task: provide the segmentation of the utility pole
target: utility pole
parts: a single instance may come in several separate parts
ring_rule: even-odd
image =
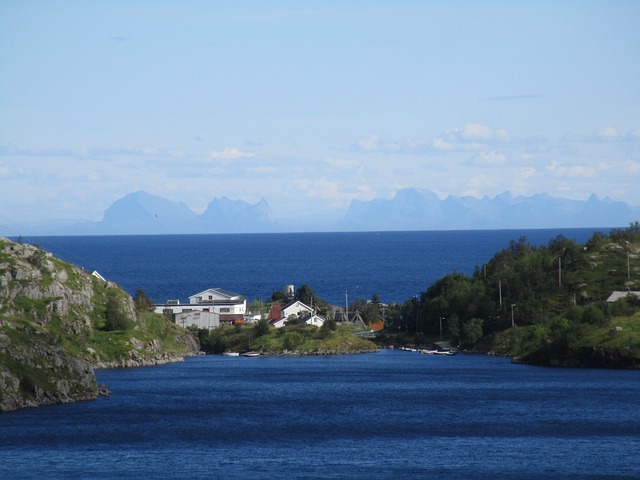
[[[514,310],[515,304],[511,304],[511,326],[513,327],[515,326],[514,319]]]
[[[349,321],[348,312],[348,290],[345,290],[345,303],[346,307],[345,311],[346,313],[346,317],[345,322],[347,322]]]
[[[561,257],[558,257],[558,282],[560,288],[562,285],[562,272]]]
[[[502,294],[501,281],[499,281],[499,305],[501,309],[503,304],[502,299]]]
[[[440,331],[440,338],[441,342],[443,338],[442,335],[442,323],[443,317],[439,317]]]

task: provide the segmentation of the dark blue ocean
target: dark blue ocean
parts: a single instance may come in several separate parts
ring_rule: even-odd
[[[541,230],[439,231],[404,232],[198,235],[43,237],[24,238],[25,242],[36,243],[60,258],[92,271],[96,270],[107,279],[117,282],[132,295],[140,288],[157,303],[165,303],[167,299],[187,300],[189,296],[211,288],[223,288],[245,296],[249,301],[270,298],[272,293],[283,288],[285,284],[309,285],[320,298],[337,305],[343,305],[348,291],[348,299],[369,299],[376,293],[384,303],[403,302],[426,290],[437,279],[454,271],[471,274],[476,266],[482,266],[497,252],[523,236],[534,245],[545,245],[559,234],[579,242],[585,242],[597,229],[551,229]]]
[[[95,401],[25,410],[0,415],[0,478],[5,479],[329,479],[605,479],[640,479],[640,410],[640,372],[625,371],[556,369],[511,364],[508,359],[467,355],[449,357],[385,350],[373,354],[327,357],[265,357],[257,358],[210,356],[190,358],[183,363],[154,367],[99,371],[98,376],[114,393]]]
[[[24,410],[0,415],[0,479],[150,478],[207,479],[471,479],[640,478],[640,371],[554,369],[511,364],[508,359],[466,355],[447,357],[385,350],[380,353],[350,356],[289,358],[199,357],[180,363],[156,367],[97,371],[99,383],[106,383],[114,394],[96,401]],[[423,291],[437,278],[453,271],[470,273],[513,240],[525,235],[534,244],[545,244],[559,233],[582,242],[591,237],[592,230],[535,230],[523,231],[352,233],[307,234],[25,238],[62,258],[116,281],[131,293],[141,288],[156,301],[186,297],[210,287],[222,287],[252,298],[267,298],[286,284],[309,284],[320,297],[341,305],[346,289],[350,298],[369,298],[376,292],[384,302],[404,301]]]

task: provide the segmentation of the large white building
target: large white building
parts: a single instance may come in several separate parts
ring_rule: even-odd
[[[173,314],[174,322],[184,328],[186,328],[194,326],[200,329],[214,329],[220,327],[220,318],[219,314],[211,312],[194,310],[195,311],[189,311]]]
[[[173,318],[174,322],[186,326],[194,324],[202,328],[216,328],[221,325],[227,324],[242,323],[246,312],[246,298],[232,292],[219,288],[211,288],[189,297],[189,304],[183,304],[176,300],[168,300],[166,304],[156,305],[155,312],[160,313]],[[188,314],[192,312],[199,312],[213,314],[214,316],[198,316],[194,314],[179,316],[181,314]],[[217,321],[213,319],[217,315]]]

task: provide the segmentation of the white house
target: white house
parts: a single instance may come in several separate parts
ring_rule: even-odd
[[[313,325],[317,327],[322,327],[325,321],[325,319],[315,314],[310,314],[312,315],[305,316],[303,320],[305,324],[309,325]]]
[[[293,315],[299,315],[300,313],[307,314],[313,314],[313,309],[299,300],[290,303],[281,308],[281,318],[287,318]]]
[[[195,326],[200,329],[214,329],[220,327],[220,318],[219,314],[206,311],[193,310],[193,311],[182,312],[174,315],[175,323],[185,328]]]
[[[303,322],[310,325],[314,325],[319,327],[324,324],[324,319],[315,314],[312,308],[300,301],[294,301],[280,308],[279,308],[279,318],[273,319],[270,323],[276,328],[280,328],[285,326],[288,319],[293,316],[303,315]],[[274,309],[273,312],[277,312],[278,309]]]
[[[167,303],[156,305],[155,312],[160,313],[174,318],[177,323],[181,324],[176,317],[178,314],[190,312],[207,312],[218,315],[219,321],[218,325],[223,324],[243,323],[246,310],[246,299],[239,295],[220,288],[212,288],[191,296],[190,295],[188,304],[182,304],[178,301],[174,300],[167,301]]]

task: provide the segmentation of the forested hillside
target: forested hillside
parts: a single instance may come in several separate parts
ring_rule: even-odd
[[[640,366],[640,297],[631,294],[613,302],[606,301],[613,291],[631,292],[640,290],[640,224],[635,222],[627,228],[610,231],[610,235],[594,234],[584,246],[560,236],[541,247],[531,246],[524,237],[510,242],[507,248],[499,252],[485,265],[478,266],[472,276],[455,273],[443,277],[416,298],[390,309],[386,320],[390,331],[414,333],[418,343],[444,337],[465,348],[518,357],[520,361],[554,365],[575,365],[631,368]]]

